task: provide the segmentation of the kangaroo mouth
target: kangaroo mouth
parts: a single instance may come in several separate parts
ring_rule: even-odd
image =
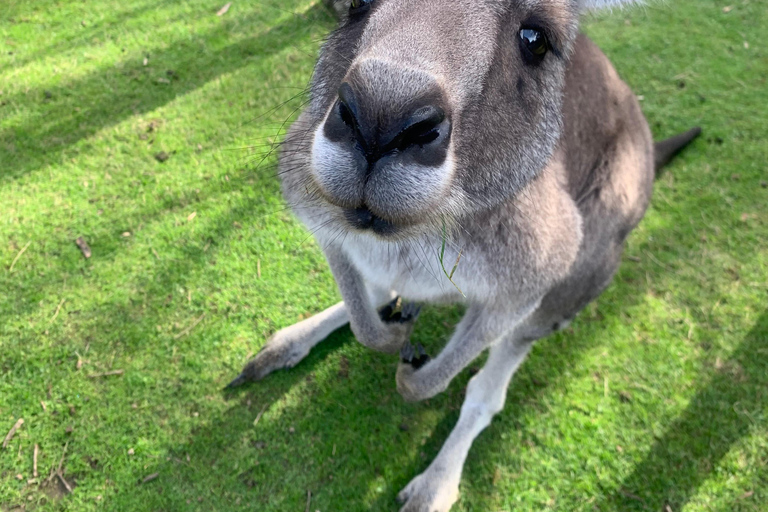
[[[380,236],[391,236],[396,234],[399,230],[398,226],[393,223],[374,214],[366,205],[356,208],[344,209],[344,215],[348,223],[354,228],[361,231],[370,231]]]

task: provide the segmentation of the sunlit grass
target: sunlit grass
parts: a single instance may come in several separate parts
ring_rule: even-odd
[[[301,103],[320,42],[334,22],[320,3],[306,0],[234,2],[226,16],[215,16],[221,6],[200,0],[165,2],[11,2],[0,6],[0,440],[20,416],[26,421],[0,456],[0,509],[71,510],[305,510],[309,490],[312,511],[395,511],[394,495],[434,457],[457,418],[468,371],[443,394],[423,404],[405,404],[394,389],[396,360],[364,349],[342,328],[297,367],[233,394],[220,391],[272,332],[333,304],[339,296],[320,250],[287,210],[280,196],[273,154],[257,165]],[[632,237],[616,283],[564,333],[539,343],[512,383],[506,408],[472,447],[456,511],[536,510],[579,511],[763,511],[768,500],[768,131],[768,5],[764,0],[731,2],[682,0],[588,17],[586,31],[602,46],[639,96],[657,138],[701,124],[705,134],[660,178],[649,214]],[[462,313],[454,308],[425,308],[413,339],[437,350]],[[61,472],[75,488],[70,496],[48,479],[67,446]],[[94,254],[86,260],[74,242],[82,235]],[[40,476],[31,482],[34,445],[38,444]],[[163,164],[154,157],[162,151],[171,156]],[[89,378],[118,369],[123,375]]]

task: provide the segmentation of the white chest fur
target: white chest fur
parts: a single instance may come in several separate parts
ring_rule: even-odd
[[[366,234],[350,234],[341,247],[368,284],[384,290],[393,290],[408,300],[428,302],[455,302],[463,299],[461,293],[446,275],[440,262],[441,240],[435,235],[432,240],[425,237],[404,242],[390,242],[381,240]],[[442,259],[449,274],[458,257],[458,251],[446,246]],[[454,281],[465,274],[457,269]]]

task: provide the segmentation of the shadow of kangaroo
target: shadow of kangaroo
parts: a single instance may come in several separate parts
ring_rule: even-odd
[[[313,317],[276,333],[230,386],[261,379],[277,369],[294,366],[333,331],[348,322],[359,343],[376,350],[401,356],[396,378],[398,392],[408,401],[425,400],[445,390],[453,378],[488,348],[486,366],[470,380],[458,422],[431,465],[400,492],[401,512],[447,512],[457,500],[461,473],[472,442],[504,406],[508,384],[535,341],[563,328],[609,285],[619,265],[625,239],[643,217],[651,197],[655,173],[701,132],[698,128],[656,145],[636,98],[598,48],[577,30],[584,10],[632,3],[628,0],[511,0],[500,2],[469,0],[352,0],[334,4],[342,14],[340,25],[324,45],[312,80],[308,106],[288,132],[281,151],[280,172],[284,196],[321,245],[344,301]],[[442,352],[434,358],[408,343],[421,303],[465,302],[467,311]]]

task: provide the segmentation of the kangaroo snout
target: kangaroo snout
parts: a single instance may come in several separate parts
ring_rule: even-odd
[[[450,106],[436,79],[427,73],[378,61],[364,61],[350,72],[339,88],[337,97],[316,134],[313,150],[313,176],[326,200],[341,209],[350,226],[359,230],[369,230],[384,237],[398,232],[395,226],[417,224],[423,214],[440,199],[450,180],[452,168],[450,154],[453,129]]]

